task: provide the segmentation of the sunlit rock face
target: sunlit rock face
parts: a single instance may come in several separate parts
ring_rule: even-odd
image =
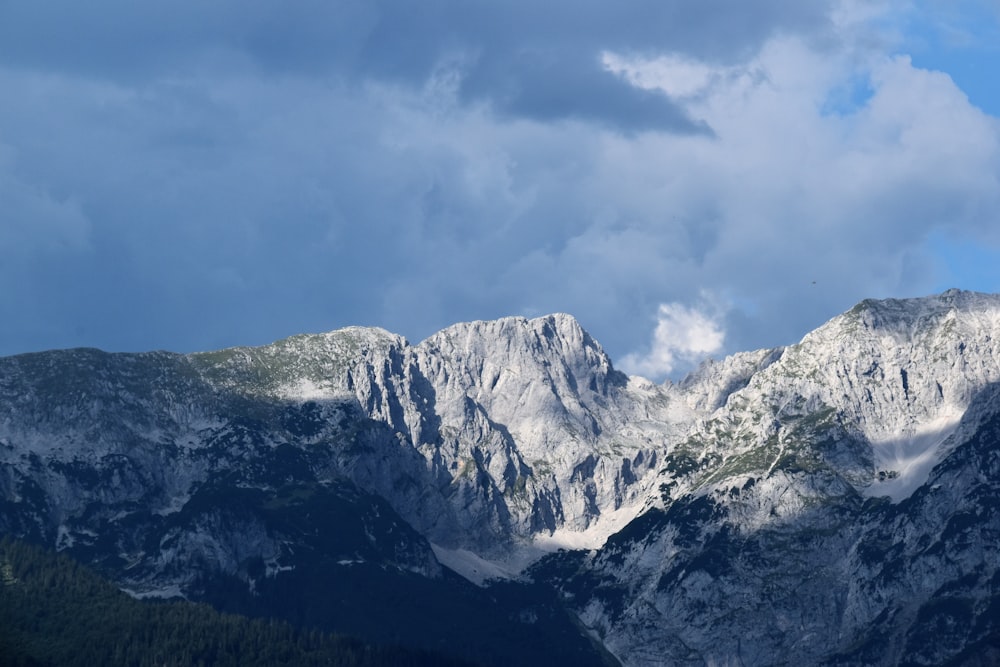
[[[784,350],[710,364],[681,384],[698,405],[717,408],[664,456],[656,504],[597,551],[551,557],[536,566],[538,576],[557,581],[586,623],[600,633],[609,649],[627,664],[937,664],[989,654],[998,634],[998,570],[1000,405],[998,401],[1000,302],[996,297],[950,291],[938,297],[904,301],[864,302]],[[707,378],[714,386],[737,387],[724,395],[687,386]]]
[[[568,314],[452,325],[417,345],[381,329],[357,328],[293,337],[267,346],[194,354],[108,354],[92,350],[59,351],[0,359],[0,529],[57,546],[102,566],[135,592],[197,592],[206,572],[222,573],[254,591],[321,563],[442,578],[442,563],[479,584],[491,576],[528,577],[556,588],[568,609],[625,664],[936,664],[989,650],[998,630],[997,463],[1000,297],[952,291],[923,299],[864,302],[788,347],[742,353],[705,364],[680,383],[659,385],[617,372],[599,344]]]

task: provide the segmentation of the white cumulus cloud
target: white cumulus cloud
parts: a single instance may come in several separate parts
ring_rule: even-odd
[[[626,355],[620,362],[621,368],[630,374],[659,379],[664,377],[683,366],[689,366],[721,350],[725,340],[725,332],[719,315],[714,309],[706,308],[701,309],[674,302],[658,305],[657,324],[654,330],[649,348],[646,352]]]

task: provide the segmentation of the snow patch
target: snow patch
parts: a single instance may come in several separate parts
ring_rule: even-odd
[[[564,528],[557,530],[550,535],[536,535],[530,543],[515,547],[501,559],[488,559],[465,549],[449,549],[430,543],[435,555],[440,563],[476,585],[483,586],[492,580],[520,580],[525,569],[546,555],[562,550],[591,550],[600,548],[610,536],[618,532],[640,513],[642,504],[625,507],[603,514],[599,520],[583,531],[576,531]]]
[[[56,550],[59,551],[72,547],[75,543],[75,538],[65,524],[60,524],[57,529]]]
[[[282,566],[276,561],[267,561],[265,564],[265,578],[273,578],[283,572],[287,572],[295,570],[295,565]]]
[[[520,570],[511,567],[506,563],[487,560],[472,552],[464,549],[448,549],[435,544],[431,543],[432,550],[440,563],[476,585],[483,586],[490,580],[502,579],[508,580],[517,578]]]
[[[876,470],[883,474],[864,491],[866,496],[887,496],[895,503],[908,497],[927,480],[931,470],[946,454],[944,445],[959,425],[962,415],[959,411],[951,410],[930,421],[919,426],[911,432],[900,437],[886,439],[872,442]]]
[[[132,597],[139,600],[150,599],[171,599],[176,598],[187,599],[181,590],[179,584],[173,584],[159,588],[141,591],[121,587],[120,590]]]
[[[642,511],[644,505],[640,503],[636,505],[624,506],[616,510],[604,512],[596,522],[583,531],[576,531],[565,528],[558,529],[550,535],[536,535],[533,544],[547,554],[561,549],[572,550],[592,550],[601,548],[609,537],[620,531]]]

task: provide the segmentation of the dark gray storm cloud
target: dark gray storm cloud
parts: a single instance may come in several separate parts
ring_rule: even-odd
[[[330,75],[357,82],[378,79],[419,87],[443,64],[459,62],[463,70],[461,93],[468,102],[484,101],[500,113],[546,121],[575,118],[629,131],[654,130],[703,133],[707,129],[664,95],[632,87],[604,70],[599,57],[603,50],[644,54],[675,52],[724,63],[752,54],[770,36],[782,30],[821,32],[826,24],[826,2],[711,0],[695,3],[684,0],[641,0],[627,3],[585,2],[470,2],[441,0],[417,3],[404,0],[276,3],[262,0],[205,2],[139,3],[115,0],[37,2],[10,0],[0,5],[0,60],[9,65],[57,71],[77,71],[102,78],[134,80],[246,65],[278,73],[311,76]]]
[[[456,321],[558,311],[573,312],[618,359],[633,351],[638,366],[659,316],[675,316],[663,332],[691,322],[711,337],[725,328],[728,349],[784,344],[860,298],[918,292],[934,285],[934,261],[923,244],[934,233],[998,244],[988,213],[1000,206],[995,180],[1000,146],[994,119],[973,109],[949,79],[872,50],[867,27],[850,22],[852,3],[788,1],[490,2],[317,1],[33,2],[7,0],[0,3],[0,354],[84,344],[119,350],[190,350],[267,342],[282,336],[355,324],[383,326],[416,340]],[[859,77],[870,84],[871,94],[840,117],[823,106],[831,91]],[[660,359],[691,356],[667,349]]]

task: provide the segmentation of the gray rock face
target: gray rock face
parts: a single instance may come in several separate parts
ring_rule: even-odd
[[[630,384],[628,378],[615,370],[599,345],[568,315],[556,315],[532,320],[520,318],[456,325],[433,336],[415,348],[416,365],[436,398],[437,440],[424,450],[451,475],[450,483],[466,494],[488,482],[506,520],[498,536],[522,539],[559,529],[582,530],[600,521],[602,515],[641,502],[657,460],[657,450],[688,427],[692,414],[667,388]],[[463,546],[463,537],[442,535],[442,542]],[[495,532],[479,545],[495,544]]]
[[[380,563],[379,567],[440,578],[439,557],[469,576],[462,565],[511,572],[557,546],[581,549],[544,557],[527,574],[560,590],[568,607],[624,664],[938,664],[995,647],[1000,589],[997,510],[1000,353],[1000,297],[954,291],[924,299],[864,302],[789,347],[738,354],[706,364],[679,384],[658,385],[618,373],[602,349],[570,315],[456,324],[415,345],[383,330],[356,328],[290,338],[268,346],[186,355],[163,353],[128,355],[75,350],[0,358],[0,529],[62,547],[121,572],[121,582],[138,591],[189,591],[200,568],[221,572],[254,586],[304,564],[305,551],[330,552],[335,563]],[[325,524],[297,525],[297,515],[340,517],[328,529],[345,531],[336,544],[320,540]]]
[[[583,619],[625,664],[940,664],[992,651],[1000,630],[997,490],[1000,365],[994,343],[1000,333],[1000,299],[951,291],[939,297],[908,301],[866,302],[814,332],[757,371],[664,457],[658,504],[598,550],[571,558],[551,558],[536,567],[539,575],[558,580]],[[731,385],[726,375],[711,367],[687,381],[719,377],[714,387]]]
[[[444,547],[470,549],[489,556],[502,556],[511,546],[560,529],[583,530],[600,521],[603,514],[634,506],[637,513],[651,482],[659,451],[686,430],[696,414],[671,388],[631,381],[613,368],[602,348],[568,315],[556,315],[530,320],[515,318],[455,325],[412,347],[403,340],[379,330],[349,329],[318,336],[297,337],[264,348],[195,355],[191,360],[212,383],[242,393],[295,402],[340,402],[356,405],[367,418],[387,428],[393,435],[377,456],[342,459],[342,467],[358,485],[383,495],[417,528]]]
[[[638,513],[654,475],[658,452],[687,428],[694,413],[668,389],[630,380],[614,370],[600,346],[568,315],[531,319],[516,318],[456,325],[415,346],[383,330],[351,328],[320,335],[297,336],[262,348],[239,348],[192,355],[113,355],[81,349],[3,359],[0,435],[10,497],[17,498],[21,488],[36,489],[40,505],[30,521],[32,530],[47,540],[55,533],[64,545],[102,531],[97,522],[129,515],[126,506],[140,506],[163,517],[180,511],[199,488],[225,471],[260,468],[260,459],[286,444],[306,458],[312,481],[346,480],[385,499],[412,525],[441,547],[470,550],[487,557],[502,558],[514,547],[528,545],[534,536],[590,528],[608,512]],[[210,544],[216,538],[203,536],[190,546],[231,571],[245,554],[234,543]],[[261,472],[246,484],[274,487],[281,483]],[[139,558],[123,545],[122,558]]]

